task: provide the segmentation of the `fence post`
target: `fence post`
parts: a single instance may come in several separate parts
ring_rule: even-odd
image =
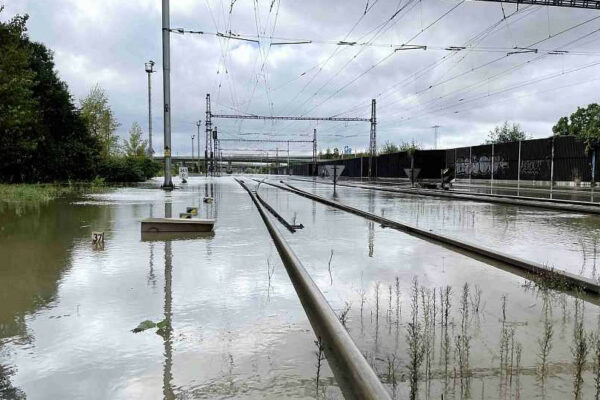
[[[469,150],[469,185],[471,185],[472,173],[472,148],[470,145]]]
[[[454,152],[454,172],[455,180],[457,177],[457,150],[455,147]]]
[[[596,150],[595,147],[592,151],[592,167],[591,186],[594,187],[595,185],[595,179],[596,161]]]
[[[550,178],[551,192],[554,184],[554,148],[555,136],[552,137],[551,156],[551,174]]]
[[[363,156],[361,156],[360,159],[360,179],[362,183],[363,171]]]
[[[491,186],[493,189],[494,173],[494,143],[492,143],[491,152]]]
[[[519,140],[518,145],[518,163],[517,182],[517,195],[519,195],[520,187],[520,179],[521,159],[521,146],[522,142],[523,141]]]

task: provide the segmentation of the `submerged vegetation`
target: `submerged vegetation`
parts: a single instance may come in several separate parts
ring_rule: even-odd
[[[526,286],[524,292],[535,297],[540,311],[538,318],[519,320],[522,311],[512,315],[509,297],[506,293],[498,297],[496,305],[486,312],[485,305],[489,298],[479,285],[465,282],[458,292],[450,286],[428,288],[420,285],[416,277],[411,282],[410,287],[401,288],[402,281],[398,276],[389,281],[375,281],[366,289],[361,277],[361,288],[355,292],[361,304],[360,310],[351,310],[350,305],[351,299],[346,299],[338,317],[345,327],[355,335],[366,359],[390,390],[394,399],[402,392],[410,399],[445,398],[529,398],[538,392],[547,398],[553,398],[548,390],[554,386],[557,379],[572,381],[572,399],[600,398],[600,316],[596,327],[588,331],[585,326],[583,301],[579,299],[570,304],[567,294],[543,287],[533,292]],[[401,321],[401,310],[403,301],[409,312],[406,322]],[[389,329],[381,330],[379,323],[386,323]],[[568,329],[566,322],[573,320],[573,329]],[[349,317],[352,312],[361,317],[354,320]],[[360,324],[360,329],[353,330],[354,321]],[[497,338],[496,350],[490,338]],[[562,317],[553,310],[561,310]],[[375,346],[367,350],[362,346]],[[368,316],[363,322],[362,313]],[[498,385],[490,384],[495,379]]]
[[[0,184],[0,202],[13,203],[23,202],[24,203],[38,203],[50,201],[58,198],[85,193],[96,192],[107,190],[103,180],[96,180],[91,183],[77,184],[67,184],[63,185],[57,184]]]

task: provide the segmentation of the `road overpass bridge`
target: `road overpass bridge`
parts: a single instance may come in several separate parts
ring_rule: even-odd
[[[267,164],[271,164],[275,163],[280,164],[286,164],[288,159],[287,155],[280,155],[279,157],[273,156],[250,154],[236,154],[232,155],[224,155],[217,161],[226,163],[230,162],[235,163],[246,163]],[[201,164],[204,164],[204,158],[202,155],[200,158],[196,157],[192,158],[191,156],[172,156],[171,159],[174,164],[178,163],[183,164],[191,164],[200,161]],[[311,155],[290,155],[289,159],[290,163],[309,162],[313,159]],[[154,160],[161,162],[164,162],[164,156],[154,156]]]

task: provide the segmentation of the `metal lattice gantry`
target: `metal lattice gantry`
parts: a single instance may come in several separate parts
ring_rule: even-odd
[[[504,3],[520,4],[529,5],[540,5],[545,6],[566,7],[575,8],[596,9],[600,9],[600,0],[476,0],[479,1],[497,2]]]
[[[212,123],[211,118],[230,119],[272,120],[319,121],[346,122],[370,122],[369,166],[369,177],[374,179],[374,168],[372,168],[377,151],[376,142],[376,104],[375,99],[372,99],[371,110],[371,118],[347,117],[319,117],[297,116],[268,116],[248,114],[213,114],[210,110],[210,95],[207,93],[206,118],[207,133]],[[316,130],[315,128],[313,139],[313,159],[316,160]],[[215,131],[214,140],[218,142]],[[288,143],[292,141],[283,140]],[[211,154],[211,160],[213,158]]]

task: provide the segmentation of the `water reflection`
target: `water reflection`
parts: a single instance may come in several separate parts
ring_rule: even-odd
[[[165,241],[165,269],[164,274],[165,278],[164,291],[164,315],[166,323],[166,327],[161,331],[164,341],[164,355],[165,359],[163,369],[163,393],[164,399],[170,400],[175,398],[172,386],[172,382],[173,378],[172,373],[172,367],[173,363],[172,356],[172,274],[172,256],[171,241]]]
[[[6,342],[25,344],[32,343],[34,339],[26,326],[26,317],[48,307],[56,300],[59,281],[70,265],[70,255],[75,243],[88,239],[95,228],[110,229],[110,211],[103,212],[97,208],[88,206],[72,207],[67,201],[57,201],[24,210],[20,205],[9,205],[2,203],[0,214],[0,252],[2,256],[0,264],[0,351]],[[13,370],[10,366],[0,365],[0,398],[26,398],[20,389],[13,386],[10,380]]]
[[[89,238],[92,230],[110,229],[110,211],[87,206],[73,207],[67,202],[55,202],[38,208],[35,212],[18,215],[16,208],[7,207],[0,214],[0,252],[3,256],[0,265],[0,280],[3,284],[0,291],[0,339],[9,337],[18,336],[24,341],[28,341],[24,319],[26,315],[46,306],[56,298],[58,282],[69,263],[69,256],[75,242]]]
[[[375,239],[374,226],[374,222],[369,219],[368,223],[368,241],[369,257],[373,257],[374,253],[374,243]],[[375,207],[375,192],[370,191],[368,197],[368,211],[373,214]]]

